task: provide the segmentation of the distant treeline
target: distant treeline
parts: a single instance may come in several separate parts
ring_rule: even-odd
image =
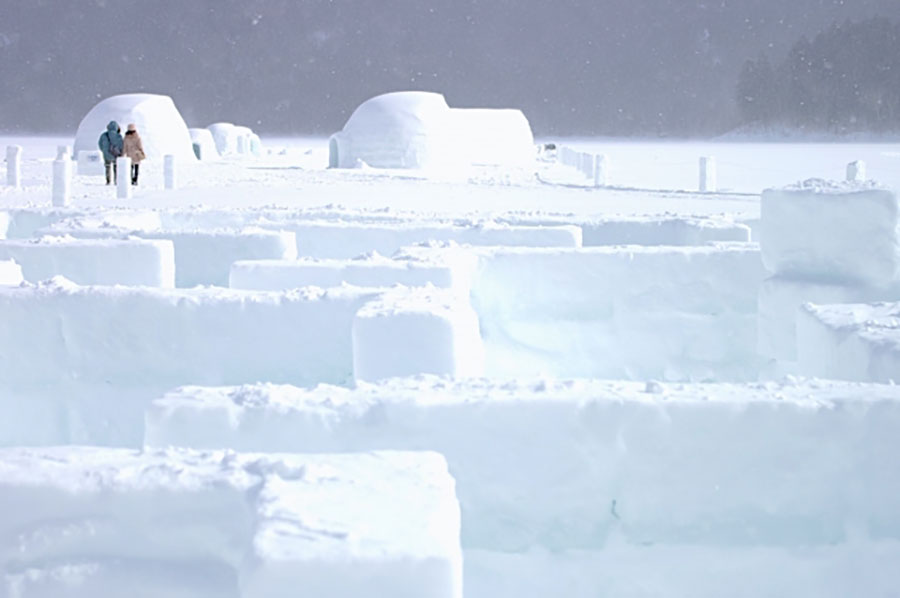
[[[900,25],[885,18],[874,18],[859,22],[845,22],[819,34],[811,41],[804,36],[800,38],[781,62],[773,65],[766,55],[745,63],[739,78],[736,96],[743,124],[747,126],[793,128],[841,133],[891,131],[900,130]]]

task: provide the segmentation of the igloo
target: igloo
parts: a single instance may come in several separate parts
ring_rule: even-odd
[[[194,147],[194,152],[197,158],[204,161],[213,160],[219,158],[218,150],[214,139],[211,132],[207,129],[199,128],[191,128],[189,131]]]
[[[213,123],[207,127],[215,141],[216,148],[221,156],[236,152],[237,146],[237,140],[238,134],[234,124],[225,122]]]
[[[253,135],[253,131],[249,127],[243,126],[235,126],[235,131],[237,134],[236,143],[237,141],[236,150],[239,155],[246,155],[250,153],[250,149],[251,139]]]
[[[106,129],[110,120],[118,121],[124,135],[128,123],[135,123],[142,139],[145,152],[148,159],[161,163],[164,155],[172,154],[180,161],[192,161],[196,159],[192,147],[191,135],[185,122],[171,98],[163,95],[140,93],[119,95],[108,98],[95,105],[82,120],[77,130],[74,145],[74,155],[81,151],[94,151],[98,149],[98,139]]]
[[[377,168],[452,169],[473,164],[494,164],[521,163],[526,156],[534,157],[533,139],[527,119],[518,110],[450,109],[443,95],[437,93],[408,91],[384,94],[366,101],[356,109],[341,131],[332,136],[329,145],[329,167],[350,168],[365,164]]]
[[[216,147],[220,155],[259,155],[261,151],[261,143],[259,137],[248,127],[225,122],[210,124],[208,128],[214,138]]]
[[[474,164],[494,165],[498,164],[513,165],[526,165],[534,162],[536,154],[533,135],[528,120],[520,110],[510,109],[451,109],[451,117],[455,133],[462,136],[462,142],[467,162]]]

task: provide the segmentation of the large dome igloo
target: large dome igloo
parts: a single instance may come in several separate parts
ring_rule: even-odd
[[[519,110],[451,109],[441,93],[406,91],[380,95],[361,104],[349,118],[342,131],[332,136],[329,149],[329,163],[330,167],[351,168],[363,163],[376,168],[451,169],[475,163],[482,164],[522,163],[534,159],[533,137],[527,120]]]
[[[104,99],[92,108],[82,120],[77,130],[74,145],[75,156],[80,151],[93,151],[98,149],[98,139],[106,129],[110,120],[118,121],[124,135],[128,123],[135,123],[142,140],[147,159],[161,161],[166,154],[174,155],[178,161],[191,161],[196,160],[188,127],[170,97],[156,94],[137,93],[119,95]]]

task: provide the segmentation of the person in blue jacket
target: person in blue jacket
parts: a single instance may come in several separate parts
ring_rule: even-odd
[[[117,180],[117,174],[116,159],[122,155],[123,151],[124,141],[117,121],[110,121],[105,132],[100,137],[98,143],[100,150],[102,151],[105,165],[106,181],[107,185]]]

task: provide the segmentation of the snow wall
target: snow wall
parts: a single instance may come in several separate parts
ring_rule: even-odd
[[[763,361],[757,356],[757,294],[765,275],[756,244],[727,243],[698,247],[536,248],[457,246],[453,244],[427,244],[401,249],[390,259],[374,256],[354,260],[242,261],[233,265],[230,283],[238,288],[281,290],[307,285],[365,284],[378,287],[431,285],[447,289],[475,310],[481,344],[469,363],[457,357],[447,358],[441,373],[498,377],[546,376],[719,381],[756,380]],[[402,308],[395,306],[382,310],[383,330],[368,326],[353,345],[375,347],[421,342],[408,326],[390,320]],[[440,308],[428,313],[429,322],[445,321],[448,336],[426,336],[433,345],[445,338],[448,352],[459,343],[471,347],[465,306],[456,303],[450,312]],[[376,375],[367,364],[362,379],[376,379],[391,375],[391,366]],[[405,304],[416,291],[396,295],[398,303]],[[428,370],[412,370],[402,371],[406,376]],[[460,317],[439,316],[442,310]],[[426,298],[417,305],[427,306],[431,300]],[[435,302],[445,300],[435,293]]]
[[[304,385],[326,382],[342,384],[353,380],[352,326],[355,314],[378,293],[354,288],[324,290],[311,288],[287,293],[256,293],[210,288],[180,290],[131,287],[79,287],[59,277],[42,285],[0,289],[0,386],[0,445],[77,443],[135,445],[142,436],[141,414],[148,401],[171,387],[186,384],[238,384],[269,380]]]
[[[803,375],[844,380],[889,383],[900,381],[900,302],[867,304],[803,305],[797,319],[798,372]]]
[[[468,244],[566,245],[570,242],[546,239],[557,227],[575,227],[580,230],[581,243],[585,246],[646,245],[694,246],[719,241],[750,242],[750,228],[726,218],[712,217],[674,217],[668,216],[583,218],[572,215],[553,215],[539,214],[499,215],[493,220],[425,220],[408,213],[322,207],[297,209],[276,208],[264,209],[202,209],[156,211],[127,209],[72,208],[17,208],[0,213],[0,236],[5,232],[9,238],[30,238],[40,229],[65,220],[72,220],[71,226],[89,227],[83,221],[129,229],[195,230],[236,229],[254,226],[275,230],[290,230],[314,237],[306,245],[308,257],[329,258],[347,258],[374,251],[388,256],[399,247],[429,240],[454,240]],[[343,235],[340,243],[329,243],[329,235]],[[352,243],[352,249],[338,252],[337,246]],[[533,242],[526,230],[535,228],[551,229],[543,232],[531,231]],[[470,229],[466,236],[453,236],[466,229]],[[485,232],[479,240],[478,230]],[[324,235],[315,241],[315,235]],[[392,228],[397,232],[390,236]]]
[[[350,597],[371,595],[404,598],[462,598],[462,558],[459,538],[460,512],[445,460],[435,453],[380,452],[363,455],[262,455],[176,450],[140,452],[86,447],[65,447],[50,449],[0,449],[0,562],[3,566],[0,595],[21,597],[52,596],[72,597],[153,596],[269,598],[296,596],[299,586],[305,595]]]
[[[348,389],[324,386],[311,390],[272,385],[223,388],[182,388],[155,402],[147,414],[147,445],[305,453],[383,450],[434,450],[446,456],[462,508],[466,596],[540,596],[551,581],[571,596],[730,596],[738,583],[746,596],[819,595],[838,597],[864,588],[867,595],[888,595],[896,580],[892,559],[900,555],[900,521],[895,498],[900,489],[900,472],[886,456],[899,450],[900,392],[897,387],[827,382],[740,385],[603,382],[460,382],[423,378]]]
[[[575,226],[517,226],[489,223],[478,225],[429,224],[409,222],[384,224],[372,223],[346,223],[314,221],[296,223],[278,222],[264,226],[293,232],[297,239],[297,255],[318,258],[354,258],[374,251],[388,256],[405,246],[432,241],[450,241],[463,244],[482,246],[487,245],[500,245],[542,247],[581,247],[581,230]]]
[[[664,215],[639,217],[621,216],[606,216],[602,218],[576,218],[560,216],[525,215],[499,216],[497,221],[520,226],[545,226],[576,225],[582,229],[583,246],[638,245],[649,245],[694,246],[719,241],[748,242],[752,240],[750,227],[725,218],[680,216],[674,217]]]
[[[756,380],[760,362],[757,356],[757,293],[764,276],[758,245],[747,243],[724,244],[701,247],[635,247],[563,249],[491,248],[476,251],[482,259],[470,286],[473,305],[478,314],[486,353],[485,374],[502,377],[540,374],[558,377],[591,377],[621,379],[720,380]]]
[[[161,95],[139,93],[113,96],[102,101],[92,108],[79,124],[76,134],[73,152],[76,157],[79,151],[94,151],[98,149],[98,140],[110,121],[117,121],[124,136],[128,123],[135,123],[142,140],[147,158],[161,164],[165,155],[174,155],[178,161],[195,161],[191,137],[186,124],[170,97]]]
[[[175,284],[175,265],[174,248],[171,241],[162,240],[124,239],[120,240],[100,239],[78,239],[63,236],[59,237],[46,237],[31,241],[0,241],[0,259],[12,259],[21,266],[21,272],[25,280],[35,283],[60,275],[78,284],[87,285],[122,285],[173,288]]]
[[[461,250],[455,254],[443,254],[441,259],[430,259],[419,256],[402,256],[397,259],[390,259],[375,253],[349,260],[302,258],[291,260],[258,260],[236,261],[231,268],[229,282],[231,288],[254,290],[283,290],[306,286],[333,287],[345,284],[366,287],[391,287],[397,285],[412,287],[430,285],[442,288],[468,288],[477,263],[477,257],[470,252]]]
[[[39,231],[47,235],[59,235],[85,239],[99,239],[132,238],[169,241],[173,244],[175,265],[175,287],[188,288],[200,285],[228,286],[229,272],[234,261],[250,259],[290,259],[296,257],[296,240],[292,232],[248,228],[239,230],[180,231],[142,230],[131,230],[109,226],[94,227],[86,226],[73,226],[65,221]],[[81,284],[92,284],[91,280]],[[65,275],[65,271],[56,273]]]
[[[802,310],[804,303],[828,304],[859,303],[900,300],[900,205],[895,191],[880,187],[872,182],[836,182],[809,180],[783,189],[766,190],[761,199],[761,246],[764,265],[771,274],[759,290],[759,353],[773,360],[782,371],[846,379],[888,381],[900,373],[889,364],[890,344],[897,342],[890,335],[892,313],[890,309],[857,307],[815,310]],[[873,319],[870,335],[858,314],[871,312]],[[798,337],[800,329],[808,337],[803,340]]]

